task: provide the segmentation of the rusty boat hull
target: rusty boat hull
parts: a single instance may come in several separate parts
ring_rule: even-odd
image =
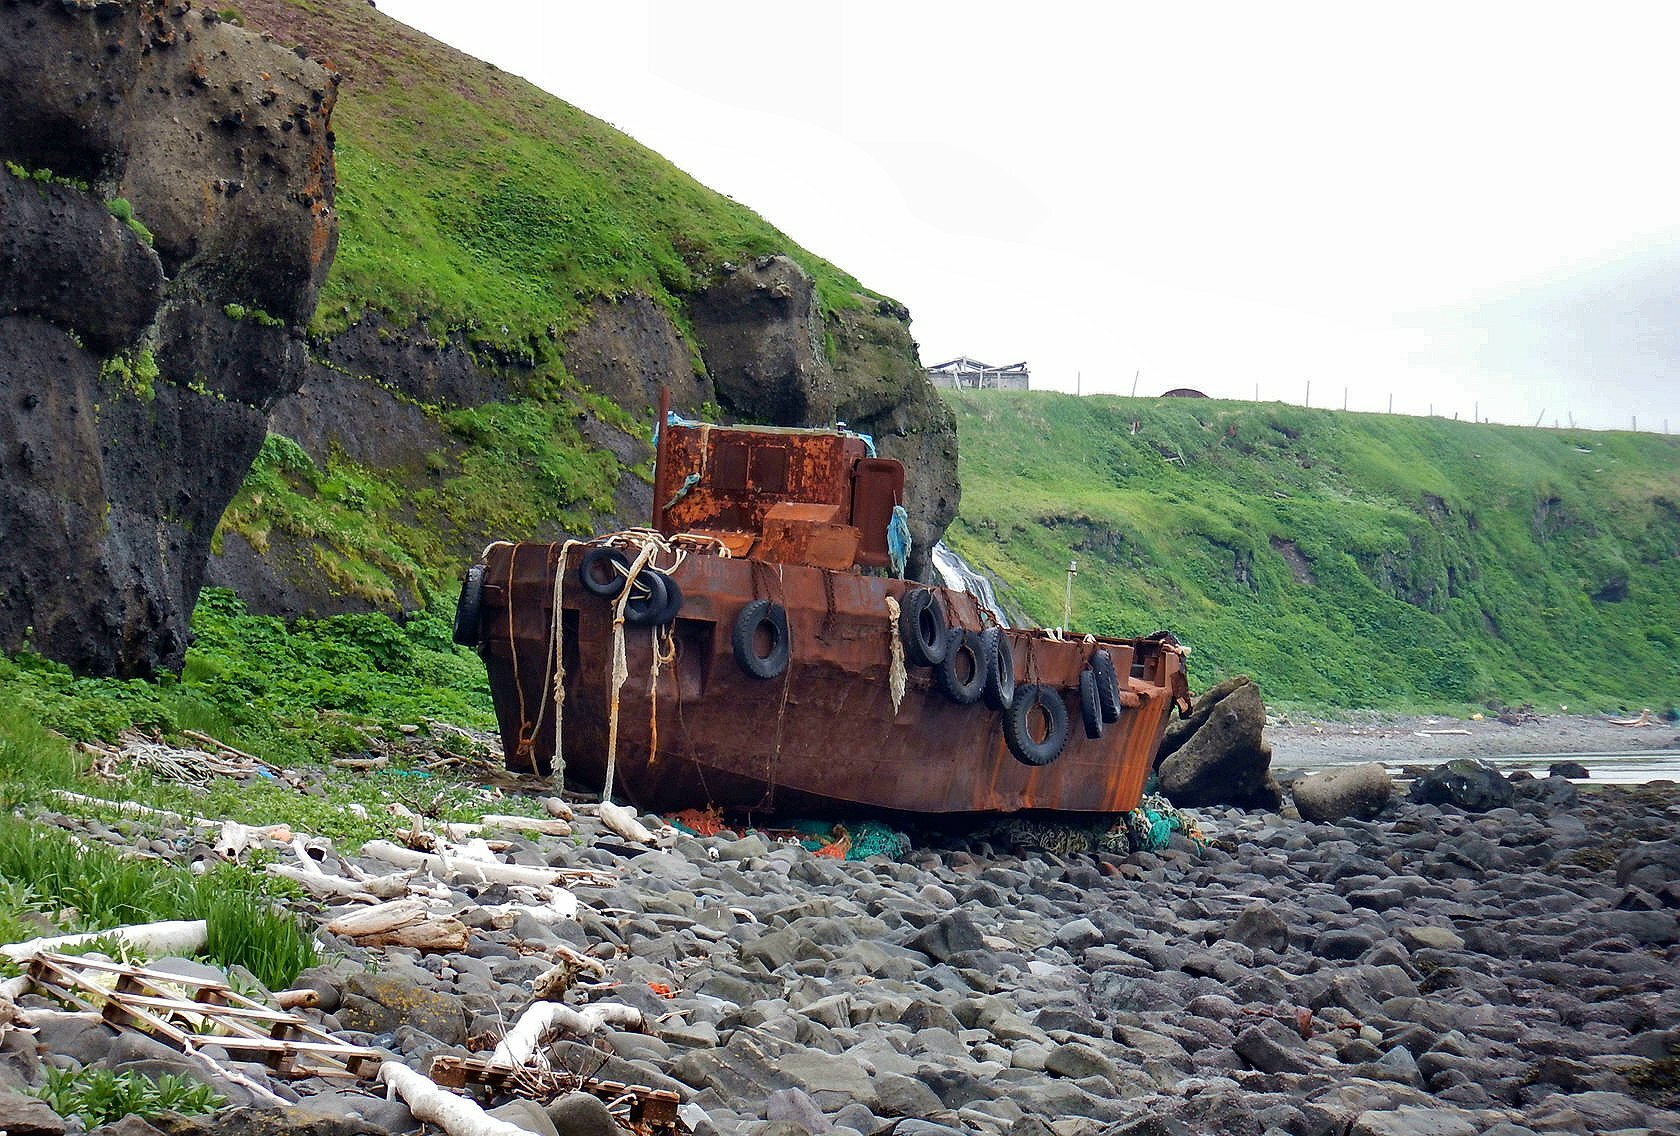
[[[664,628],[624,627],[622,684],[614,694],[615,604],[584,587],[578,569],[583,556],[611,536],[593,542],[492,544],[477,571],[481,587],[472,635],[485,662],[510,770],[548,775],[553,770],[557,730],[567,783],[597,791],[611,778],[614,795],[650,812],[709,806],[763,812],[861,808],[930,815],[1046,810],[1104,815],[1136,808],[1172,708],[1186,693],[1182,653],[1171,641],[1057,636],[1041,630],[1006,629],[1017,684],[1042,684],[1057,691],[1067,712],[1067,743],[1055,759],[1038,766],[1019,761],[1005,741],[1003,716],[983,703],[960,704],[940,690],[929,667],[907,666],[904,695],[895,708],[890,687],[896,631],[888,603],[923,585],[879,575],[689,551],[667,574],[681,590],[681,609]],[[739,664],[732,633],[744,607],[768,599],[786,612],[788,663],[780,675],[759,678]],[[1100,649],[1114,664],[1123,711],[1093,739],[1081,725],[1080,677]],[[933,586],[948,625],[979,632],[990,623],[971,596]]]

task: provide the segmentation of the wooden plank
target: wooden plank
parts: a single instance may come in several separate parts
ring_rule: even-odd
[[[294,1014],[272,1010],[217,983],[77,957],[43,954],[30,962],[30,977],[44,993],[102,1016],[113,1028],[152,1033],[188,1053],[206,1046],[259,1054],[279,1075],[365,1078],[376,1074],[382,1052],[341,1042]],[[185,1029],[165,1015],[184,1015],[233,1032],[213,1033]],[[191,1000],[166,994],[158,987],[176,985],[195,987],[198,994]],[[115,990],[105,990],[83,971],[118,975]],[[236,999],[241,1005],[222,1004],[221,997]],[[312,1057],[320,1064],[302,1064],[303,1057]],[[300,1032],[315,1040],[298,1040]]]

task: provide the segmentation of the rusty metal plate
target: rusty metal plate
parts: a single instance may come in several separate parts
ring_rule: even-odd
[[[1070,719],[1069,742],[1059,759],[1039,768],[1016,761],[1004,742],[999,715],[981,705],[957,705],[935,688],[930,669],[910,668],[904,700],[894,709],[888,683],[894,629],[885,601],[918,586],[898,580],[691,554],[674,574],[686,599],[665,644],[672,658],[653,675],[654,632],[626,630],[627,681],[620,692],[615,753],[611,753],[612,610],[607,602],[585,591],[575,576],[581,545],[560,565],[560,545],[496,544],[487,555],[483,613],[486,663],[510,769],[548,773],[554,752],[554,634],[559,628],[564,676],[563,751],[568,777],[598,788],[611,759],[618,792],[640,807],[658,812],[710,805],[771,811],[852,805],[920,813],[1009,812],[1030,809],[1115,813],[1136,807],[1175,696],[1183,689],[1181,653],[1149,640],[1058,640],[1041,631],[1010,630],[1017,682],[1045,683],[1063,692]],[[757,679],[736,664],[731,639],[736,617],[748,602],[769,598],[787,610],[791,663],[778,678]],[[1078,728],[1078,676],[1099,644],[1112,650],[1129,708],[1095,740]],[[979,630],[983,619],[971,597],[937,588],[953,625]],[[555,571],[564,571],[560,619],[551,609]]]

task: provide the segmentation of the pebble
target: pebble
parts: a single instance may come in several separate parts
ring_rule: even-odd
[[[561,941],[607,962],[607,981],[572,994],[631,1003],[656,1021],[651,1034],[610,1031],[545,1047],[552,1066],[679,1093],[684,1123],[697,1134],[858,1134],[1028,1136],[1164,1133],[1414,1136],[1632,1131],[1680,1133],[1672,1072],[1680,1033],[1680,854],[1673,792],[1601,786],[1572,798],[1541,781],[1513,784],[1510,801],[1484,813],[1396,797],[1374,818],[1315,824],[1271,813],[1206,808],[1197,815],[1216,844],[1126,855],[1019,851],[971,834],[921,834],[905,863],[826,861],[758,832],[690,838],[635,855],[586,812],[575,820],[576,836],[519,843],[520,861],[608,871],[613,887],[575,887],[582,910],[572,924],[495,926],[470,910],[507,897],[459,888],[452,900],[474,932],[459,955],[363,949],[342,941],[297,983],[320,994],[314,1021],[380,1047],[424,1072],[427,1057],[492,1044],[523,1009]],[[252,1079],[301,1097],[298,1110],[262,1112],[264,1129],[286,1134],[336,1116],[375,1136],[416,1130],[406,1108],[367,1084],[277,1081],[258,1070]],[[71,1018],[41,1032],[50,1061],[180,1070],[187,1060],[158,1044],[109,1038]],[[596,1098],[572,1092],[539,1107],[495,1099],[499,1115],[533,1132],[593,1136],[614,1130]],[[257,1130],[249,1107],[190,1122],[205,1135]]]

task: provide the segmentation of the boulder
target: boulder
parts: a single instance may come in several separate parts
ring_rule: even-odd
[[[0,1090],[0,1131],[19,1136],[60,1136],[67,1130],[64,1122],[41,1100],[15,1092]]]
[[[1349,816],[1367,820],[1376,817],[1392,798],[1394,788],[1392,780],[1381,763],[1371,762],[1354,766],[1332,769],[1313,774],[1294,783],[1292,788],[1295,805],[1304,820],[1322,823],[1333,822]]]
[[[1414,802],[1422,804],[1450,805],[1469,811],[1481,812],[1509,805],[1514,797],[1513,788],[1497,768],[1488,763],[1472,759],[1453,759],[1427,770],[1413,784],[1410,795]]]
[[[880,454],[905,464],[905,501],[912,537],[909,571],[916,578],[929,579],[931,550],[957,511],[959,493],[956,474],[957,446],[954,418],[919,366],[906,310],[886,300],[826,315],[820,310],[815,281],[791,257],[769,254],[746,265],[728,267],[689,301],[689,318],[720,404],[738,419],[785,426],[823,426],[839,420],[875,439]]]
[[[1576,779],[1590,779],[1590,772],[1584,765],[1574,761],[1553,762],[1548,768],[1548,776]]]
[[[1262,738],[1265,710],[1258,685],[1245,675],[1224,681],[1203,694],[1188,717],[1170,728],[1157,768],[1159,790],[1180,807],[1220,805],[1275,811],[1282,803],[1282,793],[1270,772],[1271,748]]]
[[[1616,876],[1617,886],[1628,887],[1657,888],[1670,881],[1680,880],[1680,840],[1671,839],[1662,841],[1637,841],[1623,853],[1617,863]]]
[[[0,138],[9,165],[0,175],[0,530],[12,538],[0,570],[0,651],[24,644],[83,673],[144,676],[181,667],[213,533],[265,437],[267,411],[304,378],[304,331],[335,251],[334,177],[329,126],[338,76],[269,39],[189,6],[26,1],[0,8]]]

